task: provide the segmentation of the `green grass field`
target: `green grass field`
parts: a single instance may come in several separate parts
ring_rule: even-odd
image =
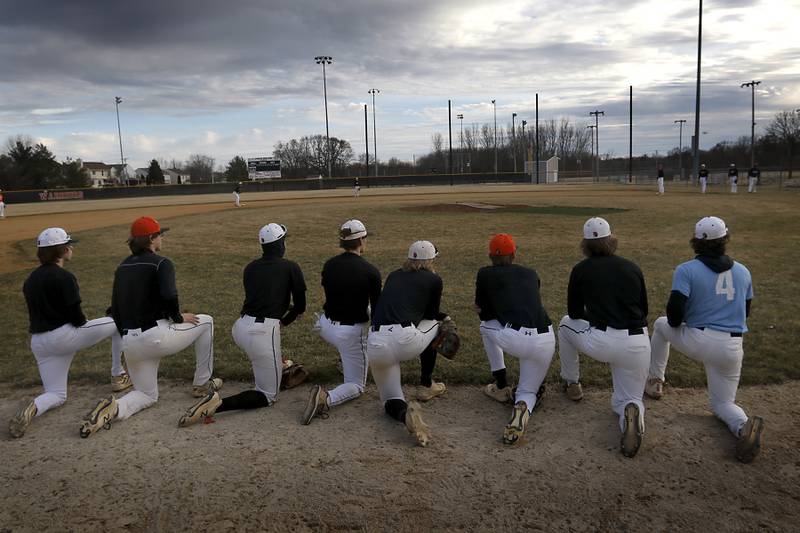
[[[639,263],[645,275],[650,303],[650,324],[664,312],[674,266],[693,257],[687,242],[697,219],[712,214],[725,218],[731,231],[730,255],[747,266],[754,277],[755,298],[746,341],[742,383],[771,383],[800,378],[798,299],[798,216],[800,196],[795,192],[728,195],[685,193],[657,197],[654,192],[617,187],[572,189],[561,195],[542,187],[508,195],[489,188],[482,194],[431,195],[423,201],[405,203],[366,196],[325,204],[256,206],[162,220],[170,228],[162,253],[175,261],[182,307],[187,311],[209,313],[216,319],[216,374],[227,379],[252,380],[249,362],[232,341],[230,330],[242,303],[241,271],[260,251],[256,234],[262,225],[273,221],[288,225],[287,257],[299,263],[307,279],[309,310],[303,318],[282,332],[284,356],[304,363],[320,382],[337,382],[337,353],[311,330],[314,311],[320,311],[324,297],[319,283],[322,263],[337,252],[337,228],[347,218],[361,218],[371,232],[365,257],[385,275],[400,266],[410,243],[418,239],[432,240],[441,251],[435,267],[444,280],[443,308],[453,316],[462,331],[462,349],[456,361],[440,360],[434,377],[450,383],[486,383],[490,376],[478,331],[478,318],[471,309],[476,271],[487,263],[486,250],[490,236],[500,231],[513,234],[520,248],[517,262],[536,268],[542,280],[543,303],[556,324],[566,310],[566,286],[571,267],[581,259],[578,246],[585,217],[596,215],[607,217],[620,241],[618,253]],[[128,254],[125,242],[130,221],[121,219],[119,226],[79,233],[73,261],[66,266],[78,276],[87,317],[101,316],[109,303],[114,268]],[[0,275],[0,299],[5,310],[0,319],[3,350],[0,366],[3,381],[23,385],[39,384],[35,362],[29,349],[28,320],[21,287],[29,271]],[[72,367],[71,380],[107,381],[110,368],[108,341],[77,355]],[[701,366],[674,352],[667,371],[667,381],[676,386],[703,386],[706,380]],[[162,361],[162,377],[191,379],[194,356],[188,351]],[[450,204],[460,201],[474,201],[532,207],[495,211],[427,210],[427,204]],[[606,366],[582,357],[582,379],[586,384],[609,385],[611,376]],[[404,379],[414,383],[418,372],[411,362],[404,367]],[[547,381],[558,381],[558,359],[556,355]],[[19,245],[31,258],[35,252],[32,242]],[[515,360],[507,358],[512,375],[516,373]]]

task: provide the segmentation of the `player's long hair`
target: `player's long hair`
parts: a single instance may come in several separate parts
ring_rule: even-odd
[[[362,239],[367,238],[362,236],[362,238],[346,240],[344,239],[340,239],[339,246],[346,251],[356,250],[362,243]]]
[[[422,260],[418,259],[412,259],[408,258],[404,263],[401,270],[408,272],[423,270],[427,270],[436,273],[433,265],[434,261],[433,259]]]
[[[37,250],[37,257],[42,265],[55,263],[68,252],[68,245],[64,244],[39,248]]]
[[[496,256],[492,255],[490,258],[493,266],[507,266],[513,264],[515,258],[515,254],[507,254],[509,255]]]
[[[613,256],[617,250],[618,240],[612,235],[596,239],[583,239],[581,242],[581,250],[584,256],[589,257],[594,257]]]
[[[156,233],[151,235],[132,237],[128,240],[128,245],[130,249],[132,254],[136,255],[151,250],[150,244],[155,236],[160,235]]]
[[[720,256],[725,255],[726,250],[726,246],[730,239],[728,233],[724,237],[717,239],[698,239],[693,237],[689,242],[696,254],[706,256]]]

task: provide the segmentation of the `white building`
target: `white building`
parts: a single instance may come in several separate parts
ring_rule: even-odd
[[[182,184],[186,184],[191,182],[189,174],[184,172],[179,169],[167,169],[163,170],[164,178],[164,183],[170,185]]]
[[[95,188],[102,187],[106,185],[114,183],[114,179],[112,175],[112,166],[101,162],[81,162],[81,167],[88,171],[91,182],[91,186]]]

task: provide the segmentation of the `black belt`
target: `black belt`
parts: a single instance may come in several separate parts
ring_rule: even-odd
[[[640,335],[644,334],[644,330],[643,326],[638,328],[629,328],[627,331],[629,336]],[[592,325],[593,328],[602,331],[607,331],[607,326]]]
[[[354,326],[359,323],[355,322],[353,322],[341,321],[332,319],[329,317],[327,317],[329,321],[333,323],[334,322],[338,324],[338,325],[347,326]]]
[[[157,322],[153,322],[153,323],[148,324],[139,328],[135,328],[123,329],[122,332],[122,336],[127,335],[129,331],[137,329],[141,329],[141,332],[144,332],[157,326]]]
[[[536,327],[536,328],[510,323],[506,323],[505,327],[518,331],[522,328],[531,329],[536,329],[538,334],[545,334],[549,332],[549,327],[542,328]]]
[[[382,325],[374,325],[370,327],[371,331],[375,332],[379,331],[382,326],[392,326],[397,324],[384,324]],[[414,324],[411,322],[402,322],[398,324],[403,328],[411,326]]]
[[[731,335],[729,336],[735,338],[743,337],[743,333],[741,332],[727,332]],[[695,329],[704,330],[705,330],[705,327],[699,327]]]

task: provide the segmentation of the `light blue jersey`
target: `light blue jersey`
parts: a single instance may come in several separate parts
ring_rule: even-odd
[[[688,297],[685,313],[685,323],[690,327],[707,327],[714,330],[729,332],[746,332],[746,300],[753,299],[752,278],[746,266],[734,261],[733,266],[730,270],[718,273],[713,271],[699,260],[695,259],[677,266],[673,278],[672,290],[677,291]]]

